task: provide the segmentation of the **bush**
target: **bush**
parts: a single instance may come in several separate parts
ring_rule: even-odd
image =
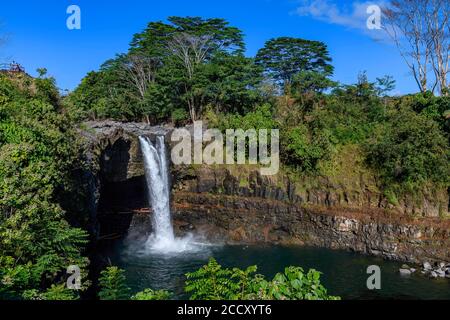
[[[327,295],[327,291],[320,281],[320,277],[321,273],[313,269],[309,270],[306,275],[301,267],[292,267],[292,266],[285,269],[284,273],[278,273],[271,282],[266,280],[261,276],[256,276],[252,283],[252,293],[249,294],[249,298],[260,300],[339,300],[339,297],[331,296]]]
[[[354,144],[363,144],[366,139],[371,136],[375,124],[383,121],[384,113],[383,107],[378,98],[369,98],[363,101],[349,99],[346,94],[343,96],[331,96],[324,100],[324,107],[313,110],[309,115],[310,119],[310,127],[320,130],[329,130],[333,144],[337,145]]]
[[[448,186],[450,173],[448,164],[450,155],[448,142],[440,131],[437,123],[431,120],[424,115],[418,114],[405,108],[398,110],[392,110],[386,123],[378,126],[374,136],[366,146],[368,163],[380,172],[386,186],[397,186],[406,191],[416,191],[422,188],[429,182]]]
[[[292,267],[286,268],[284,273],[280,273],[275,276],[272,281],[268,281],[261,275],[253,275],[257,270],[257,266],[252,266],[244,270],[237,268],[230,269],[224,268],[218,264],[216,260],[212,258],[205,266],[194,272],[186,274],[187,278],[185,291],[191,294],[190,300],[331,300],[340,299],[337,297],[329,296],[326,289],[320,284],[320,273],[314,270],[310,270],[305,276],[303,269],[298,267]]]
[[[187,279],[186,284],[185,291],[191,294],[190,300],[235,300],[244,299],[249,291],[250,280],[249,276],[256,271],[256,267],[251,267],[244,271],[237,269],[223,269],[221,265],[219,265],[215,259],[210,259],[208,264],[193,272],[186,274]]]
[[[318,164],[320,160],[328,159],[331,153],[332,148],[329,135],[326,131],[321,132],[316,129],[316,132],[311,132],[306,125],[301,124],[293,128],[289,128],[284,131],[284,135],[282,137],[282,151],[286,162],[306,172],[315,172]]]
[[[269,130],[278,128],[278,124],[275,120],[271,104],[263,104],[265,105],[258,106],[251,112],[248,113],[243,116],[238,114],[215,114],[210,108],[207,112],[206,118],[209,122],[209,127],[213,128],[217,128],[224,132],[228,129],[242,129],[245,131],[249,129],[253,129],[258,130],[265,129]]]
[[[179,108],[177,109],[176,109],[172,112],[171,117],[173,123],[178,126],[184,124],[189,118],[189,113],[184,109]]]
[[[21,296],[26,300],[41,300],[60,301],[64,301],[75,300],[79,297],[75,295],[73,290],[68,289],[64,283],[60,285],[52,285],[47,291],[43,293],[39,293],[39,291],[34,289],[23,292],[25,293]]]
[[[114,267],[108,267],[106,270],[102,271],[99,279],[99,283],[100,291],[98,295],[101,300],[128,300],[130,297],[130,288],[127,287],[126,282],[125,271],[113,266]]]
[[[133,296],[132,295],[131,300],[144,300],[148,301],[157,300],[169,300],[171,296],[171,295],[168,291],[164,290],[158,290],[158,291],[150,289],[145,289],[144,291],[137,293]]]
[[[446,112],[450,112],[450,96],[435,97],[429,92],[406,96],[405,96],[400,99],[401,104],[405,107],[411,109],[417,113],[419,113],[436,122],[440,127],[440,128],[446,132],[446,134],[450,134],[450,119],[446,116]]]

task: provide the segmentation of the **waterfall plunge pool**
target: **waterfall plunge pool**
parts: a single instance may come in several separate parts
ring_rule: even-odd
[[[197,245],[197,250],[183,252],[175,254],[164,254],[142,250],[144,243],[138,244],[122,240],[109,245],[102,254],[109,259],[111,263],[125,270],[129,287],[135,292],[148,288],[169,290],[173,293],[175,299],[187,299],[183,291],[186,272],[192,272],[208,262],[210,257],[214,257],[223,267],[237,267],[244,268],[251,265],[258,265],[258,272],[270,278],[288,266],[301,266],[306,270],[313,268],[322,272],[322,282],[330,294],[340,296],[344,299],[354,300],[361,299],[395,299],[446,300],[450,299],[450,279],[432,280],[418,273],[405,278],[399,274],[400,262],[395,262],[344,251],[337,251],[329,249],[292,246],[231,246]],[[369,291],[366,286],[366,281],[369,276],[366,271],[369,265],[377,265],[381,267],[381,290]]]

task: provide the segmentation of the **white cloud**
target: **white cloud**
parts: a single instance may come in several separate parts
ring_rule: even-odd
[[[335,0],[302,0],[300,6],[293,12],[300,16],[308,16],[320,21],[362,31],[367,34],[380,39],[384,37],[382,30],[369,30],[367,27],[367,20],[369,16],[366,9],[371,5],[377,5],[381,7],[386,6],[386,0],[374,1],[355,1],[344,4],[337,5]]]

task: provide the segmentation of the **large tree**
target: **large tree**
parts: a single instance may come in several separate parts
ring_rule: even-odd
[[[244,52],[245,48],[242,31],[237,28],[229,26],[226,20],[217,18],[211,19],[204,19],[200,17],[172,17],[168,17],[168,23],[160,22],[150,22],[147,27],[143,32],[135,34],[131,43],[130,51],[139,51],[144,52],[150,56],[164,57],[171,54],[168,49],[168,43],[173,40],[175,36],[182,34],[189,35],[196,38],[209,38],[209,44],[212,49],[233,52]]]
[[[131,45],[130,53],[139,52],[148,56],[162,59],[166,67],[164,71],[167,75],[168,67],[177,83],[173,83],[179,96],[187,105],[191,120],[195,121],[202,112],[204,106],[207,102],[206,97],[208,81],[204,81],[206,77],[201,74],[207,64],[219,54],[241,55],[245,48],[242,32],[238,28],[230,27],[224,19],[205,19],[198,17],[169,17],[168,23],[156,22],[150,23],[144,32],[135,35]]]
[[[333,72],[333,67],[330,63],[331,59],[326,45],[321,42],[288,37],[283,37],[269,40],[263,48],[259,50],[255,62],[263,67],[267,75],[282,86],[286,90],[292,82],[295,76],[302,72],[315,72],[325,76],[330,76]]]
[[[213,49],[212,37],[208,35],[198,36],[200,35],[192,35],[184,32],[179,34],[174,35],[172,39],[168,43],[168,48],[175,58],[178,64],[182,68],[184,76],[182,81],[184,90],[185,97],[187,102],[190,116],[193,122],[197,119],[198,113],[202,111],[201,101],[198,102],[198,96],[204,90],[196,90],[195,93],[193,87],[198,72],[201,68],[202,64],[206,63],[209,54]]]

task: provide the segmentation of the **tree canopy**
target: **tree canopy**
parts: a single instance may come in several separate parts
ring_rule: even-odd
[[[85,110],[91,117],[110,117],[122,120],[135,120],[146,119],[149,123],[172,118],[172,114],[183,115],[182,109],[193,121],[202,114],[206,106],[210,105],[219,110],[232,110],[238,112],[244,112],[252,108],[259,98],[256,88],[261,78],[261,69],[255,65],[253,59],[244,57],[245,46],[242,33],[238,28],[232,27],[223,19],[205,19],[197,17],[169,17],[167,22],[151,22],[145,30],[133,37],[128,53],[119,55],[114,59],[107,61],[98,72],[90,72],[69,99],[77,108]]]
[[[321,42],[288,37],[281,37],[267,41],[263,48],[258,51],[256,58],[256,63],[262,66],[266,74],[271,78],[285,87],[293,82],[294,77],[302,72],[314,72],[326,77],[332,75],[334,69],[331,63],[331,59],[328,52],[327,46]]]

